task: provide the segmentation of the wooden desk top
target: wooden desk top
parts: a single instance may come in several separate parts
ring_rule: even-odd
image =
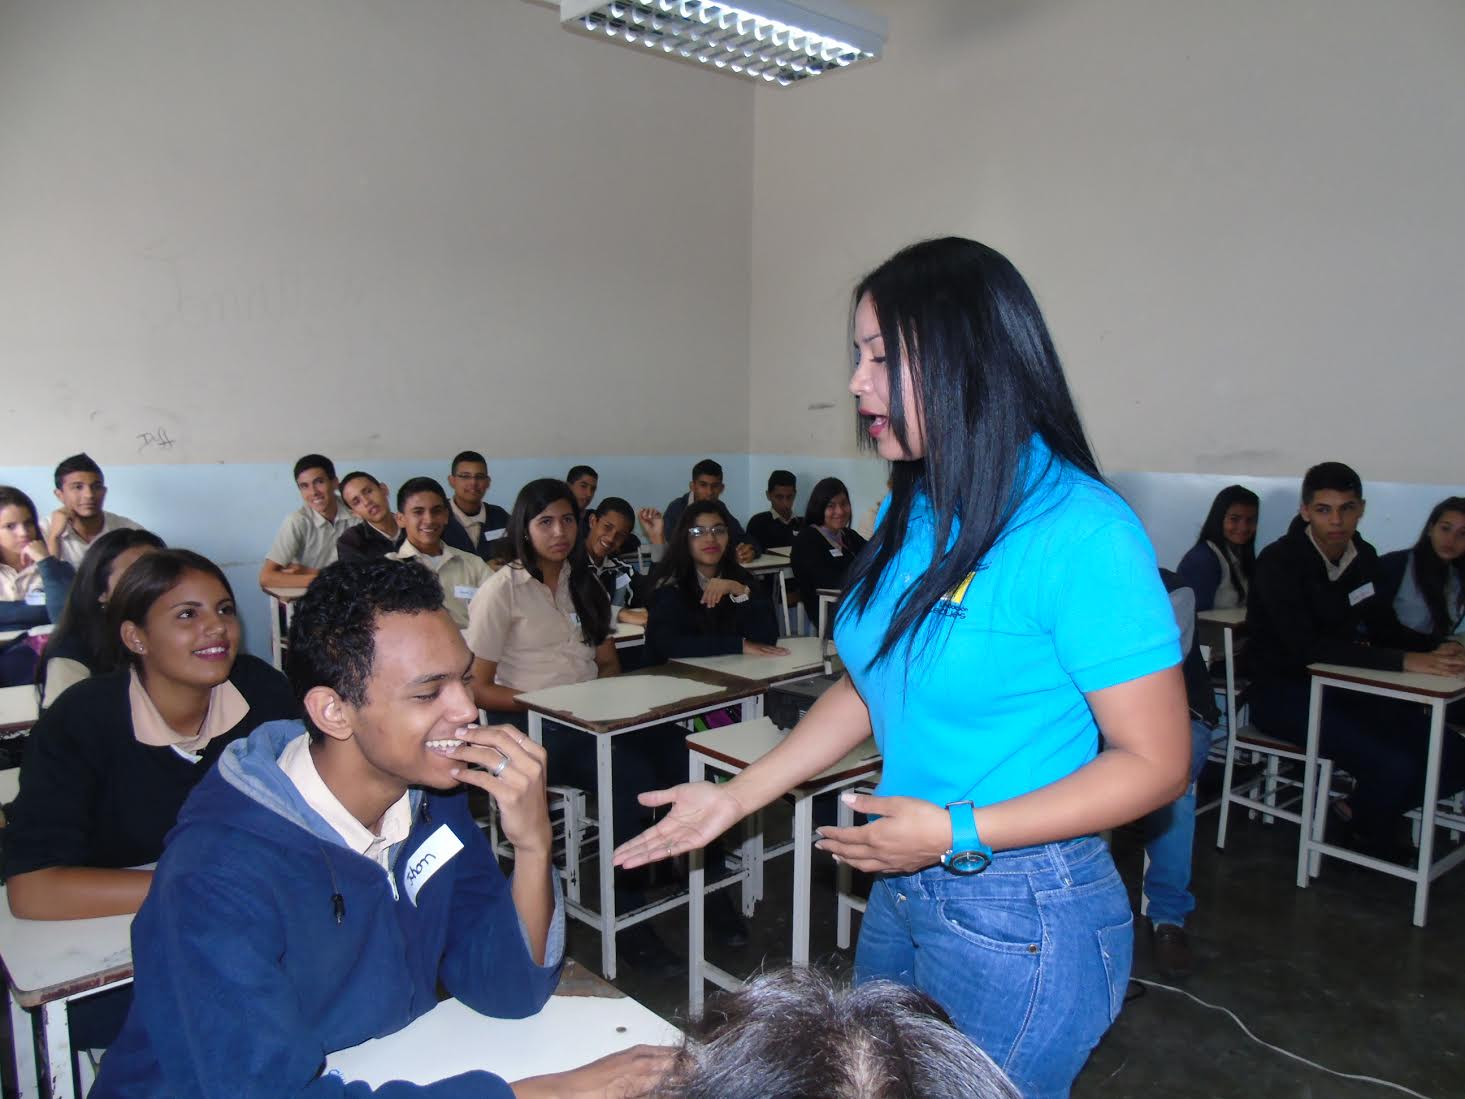
[[[10,687],[0,688],[0,732],[8,732],[33,726],[40,715],[35,687],[29,683]]]
[[[0,886],[0,953],[14,997],[23,1007],[30,1008],[130,978],[133,972],[130,948],[131,915],[78,920],[52,921],[22,920],[11,915],[7,897]]]
[[[1383,687],[1415,694],[1424,699],[1454,699],[1465,695],[1465,677],[1448,677],[1417,673],[1383,671],[1338,664],[1315,663],[1308,666],[1308,670],[1312,675],[1365,685]]]
[[[768,552],[757,557],[743,566],[747,570],[752,573],[757,574],[790,568],[790,556]]]
[[[327,1070],[377,1088],[394,1079],[426,1084],[476,1069],[488,1070],[511,1082],[533,1076],[568,1070],[639,1043],[680,1045],[682,1033],[640,1004],[572,962],[567,960],[559,987],[540,1013],[526,1019],[495,1019],[483,1016],[455,1000],[446,1000],[399,1032],[327,1056]]]
[[[686,739],[689,750],[741,770],[777,747],[787,736],[767,716],[754,720],[690,735]],[[882,759],[873,737],[865,740],[836,762],[798,787],[796,791],[817,789],[831,783],[875,774],[881,769]]]
[[[645,638],[645,626],[626,622],[617,622],[613,624],[612,639],[618,644]]]
[[[306,591],[308,587],[295,587],[274,586],[263,589],[271,596],[283,602],[288,602],[300,598]]]
[[[526,707],[545,716],[596,733],[608,733],[675,714],[727,705],[760,694],[762,689],[748,680],[721,675],[704,669],[669,664],[583,683],[542,689],[518,696]]]
[[[819,637],[800,637],[780,638],[778,644],[791,650],[787,656],[758,656],[742,654],[697,658],[680,658],[669,661],[672,666],[697,668],[739,678],[767,687],[783,681],[822,671],[824,662]]]

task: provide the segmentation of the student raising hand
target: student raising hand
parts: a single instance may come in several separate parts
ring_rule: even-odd
[[[639,510],[637,514],[642,527],[652,544],[663,544],[665,539],[664,534],[664,519],[663,514],[660,510],[653,507],[646,507]]]

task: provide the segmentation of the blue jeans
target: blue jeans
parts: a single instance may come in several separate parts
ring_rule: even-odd
[[[888,876],[875,881],[862,922],[855,963],[855,982],[887,979],[918,987],[941,1003],[961,1031],[989,1054],[1028,1099],[1064,1099],[1085,1060],[1122,1008],[1132,959],[1133,923],[1128,896],[1103,841],[1091,836],[1047,845],[1004,851],[979,875],[959,876],[937,866],[912,875]]]
[[[1183,927],[1187,915],[1194,910],[1195,901],[1188,888],[1190,882],[1196,799],[1195,782],[1206,760],[1212,736],[1210,728],[1198,720],[1191,720],[1192,756],[1189,784],[1184,794],[1174,802],[1154,811],[1144,818],[1145,850],[1151,862],[1144,876],[1143,890],[1148,902],[1147,916],[1153,924],[1165,923]]]

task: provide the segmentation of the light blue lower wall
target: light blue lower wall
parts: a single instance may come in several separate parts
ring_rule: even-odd
[[[254,464],[110,466],[106,471],[109,509],[131,517],[175,545],[195,549],[221,564],[239,596],[248,651],[268,653],[267,599],[257,588],[257,573],[283,515],[299,505],[288,465]],[[1230,483],[1244,483],[1262,498],[1259,546],[1279,537],[1296,511],[1299,478],[1138,472],[1112,474],[1111,480],[1144,521],[1161,563],[1173,567],[1191,544],[1216,492]],[[625,496],[634,506],[662,506],[686,490],[692,464],[704,455],[580,456],[552,459],[490,459],[490,501],[509,509],[521,484],[540,476],[562,477],[573,463],[586,462],[599,471],[601,495]],[[827,475],[840,477],[850,489],[856,522],[885,494],[886,464],[874,458],[835,459],[793,454],[712,454],[725,468],[727,505],[743,520],[767,506],[762,493],[769,473],[778,467],[792,470],[799,480],[799,512],[814,482]],[[1367,511],[1361,531],[1381,552],[1413,544],[1431,507],[1445,496],[1462,493],[1462,486],[1366,482]],[[449,457],[438,460],[394,461],[336,459],[339,473],[362,467],[395,488],[410,476],[429,475],[445,482]],[[0,483],[15,485],[30,493],[44,516],[54,504],[49,467],[0,467]]]

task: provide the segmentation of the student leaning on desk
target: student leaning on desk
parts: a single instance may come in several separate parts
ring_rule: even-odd
[[[671,1051],[639,1046],[571,1071],[508,1083],[485,1068],[422,1086],[397,1081],[376,1090],[322,1071],[325,1055],[399,1030],[437,1005],[437,986],[482,1014],[519,1019],[539,1011],[557,984],[564,950],[564,915],[551,853],[542,749],[510,726],[479,727],[472,689],[472,655],[444,608],[438,583],[428,571],[377,560],[336,564],[323,571],[297,605],[289,639],[292,686],[306,719],[272,722],[230,748],[184,808],[132,930],[136,998],[122,1033],[104,1058],[92,1096],[345,1096],[540,1097],[644,1095],[670,1063]],[[503,833],[514,848],[515,872],[507,881],[457,789],[475,785],[498,802]]]

